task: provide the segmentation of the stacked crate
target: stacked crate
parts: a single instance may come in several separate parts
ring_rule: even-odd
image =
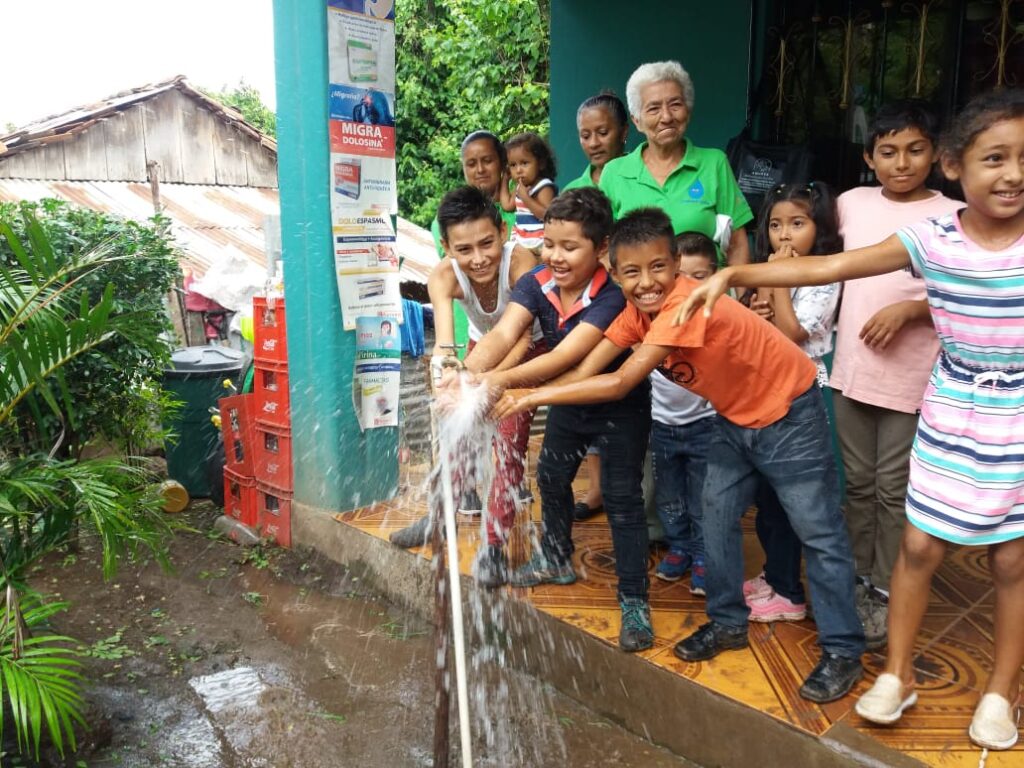
[[[290,546],[290,516],[293,486],[292,473],[292,445],[286,339],[285,307],[283,298],[256,297],[254,301],[254,349],[255,364],[253,414],[254,419],[253,442],[256,500],[256,524],[262,535],[273,538],[282,546]]]
[[[222,398],[218,402],[225,453],[224,480],[224,514],[254,529],[257,525],[257,496],[253,444],[254,428],[252,408],[254,399],[249,393]]]

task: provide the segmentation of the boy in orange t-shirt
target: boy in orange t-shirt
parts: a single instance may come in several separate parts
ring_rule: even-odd
[[[710,659],[720,651],[747,647],[748,608],[743,597],[743,555],[740,519],[752,502],[761,476],[772,485],[804,548],[823,657],[799,690],[803,697],[821,703],[843,697],[862,676],[863,631],[854,606],[854,564],[840,505],[839,485],[823,400],[816,381],[816,368],[804,352],[773,326],[731,299],[721,299],[710,319],[697,314],[681,327],[672,326],[674,311],[699,283],[678,275],[671,222],[661,210],[648,208],[631,212],[616,224],[609,243],[613,274],[629,303],[577,370],[540,389],[508,390],[494,409],[499,418],[544,404],[587,404],[620,399],[657,367],[676,383],[709,400],[717,413],[703,494],[708,622],[675,646],[675,654],[687,662]],[[630,358],[615,372],[595,376],[625,349],[636,348]]]

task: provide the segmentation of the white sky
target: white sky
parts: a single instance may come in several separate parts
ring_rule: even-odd
[[[275,106],[272,0],[29,0],[25,2],[1,1],[0,18],[0,135],[8,122],[19,126],[109,96],[113,93],[184,74],[193,85],[215,90],[236,85],[241,79],[258,90],[267,106]]]

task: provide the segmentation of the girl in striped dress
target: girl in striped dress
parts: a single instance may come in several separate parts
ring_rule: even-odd
[[[790,259],[723,270],[702,286],[680,310],[675,321],[682,324],[702,302],[709,313],[716,298],[731,287],[784,286],[824,284],[908,269],[925,280],[932,319],[942,346],[925,395],[912,453],[907,504],[908,520],[891,583],[887,669],[857,703],[856,712],[874,723],[891,724],[916,702],[913,663],[914,642],[927,605],[932,576],[943,559],[948,542],[988,547],[988,562],[996,592],[994,666],[968,731],[975,744],[992,749],[1010,749],[1019,737],[1014,711],[1019,705],[1019,678],[1024,659],[1024,89],[1007,89],[977,97],[963,111],[942,144],[941,165],[946,178],[960,181],[967,208],[904,228],[880,244],[829,257]]]
[[[502,207],[507,211],[514,211],[516,216],[512,240],[538,255],[544,238],[544,217],[548,206],[558,191],[553,179],[556,175],[556,168],[553,152],[545,140],[536,133],[526,132],[514,136],[505,143],[508,160],[508,172],[515,184],[514,190],[505,177],[500,189]]]

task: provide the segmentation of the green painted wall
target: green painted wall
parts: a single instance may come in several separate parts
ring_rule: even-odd
[[[330,510],[346,510],[395,496],[398,487],[397,428],[373,429],[361,434],[354,413],[351,391],[355,353],[355,332],[344,332],[334,270],[329,199],[329,160],[327,94],[326,3],[322,0],[275,0],[274,9],[279,177],[293,438],[295,501]]]
[[[687,135],[698,145],[724,149],[729,139],[740,132],[745,122],[752,0],[717,0],[712,3],[672,0],[652,0],[634,5],[615,0],[556,0],[552,3],[550,60],[551,66],[551,140],[560,164],[560,181],[564,183],[578,176],[586,163],[576,136],[575,113],[580,102],[603,89],[611,88],[625,101],[625,84],[632,71],[643,62],[670,59],[678,59],[691,75],[695,88],[695,110]],[[632,127],[629,148],[639,143],[639,133]]]

